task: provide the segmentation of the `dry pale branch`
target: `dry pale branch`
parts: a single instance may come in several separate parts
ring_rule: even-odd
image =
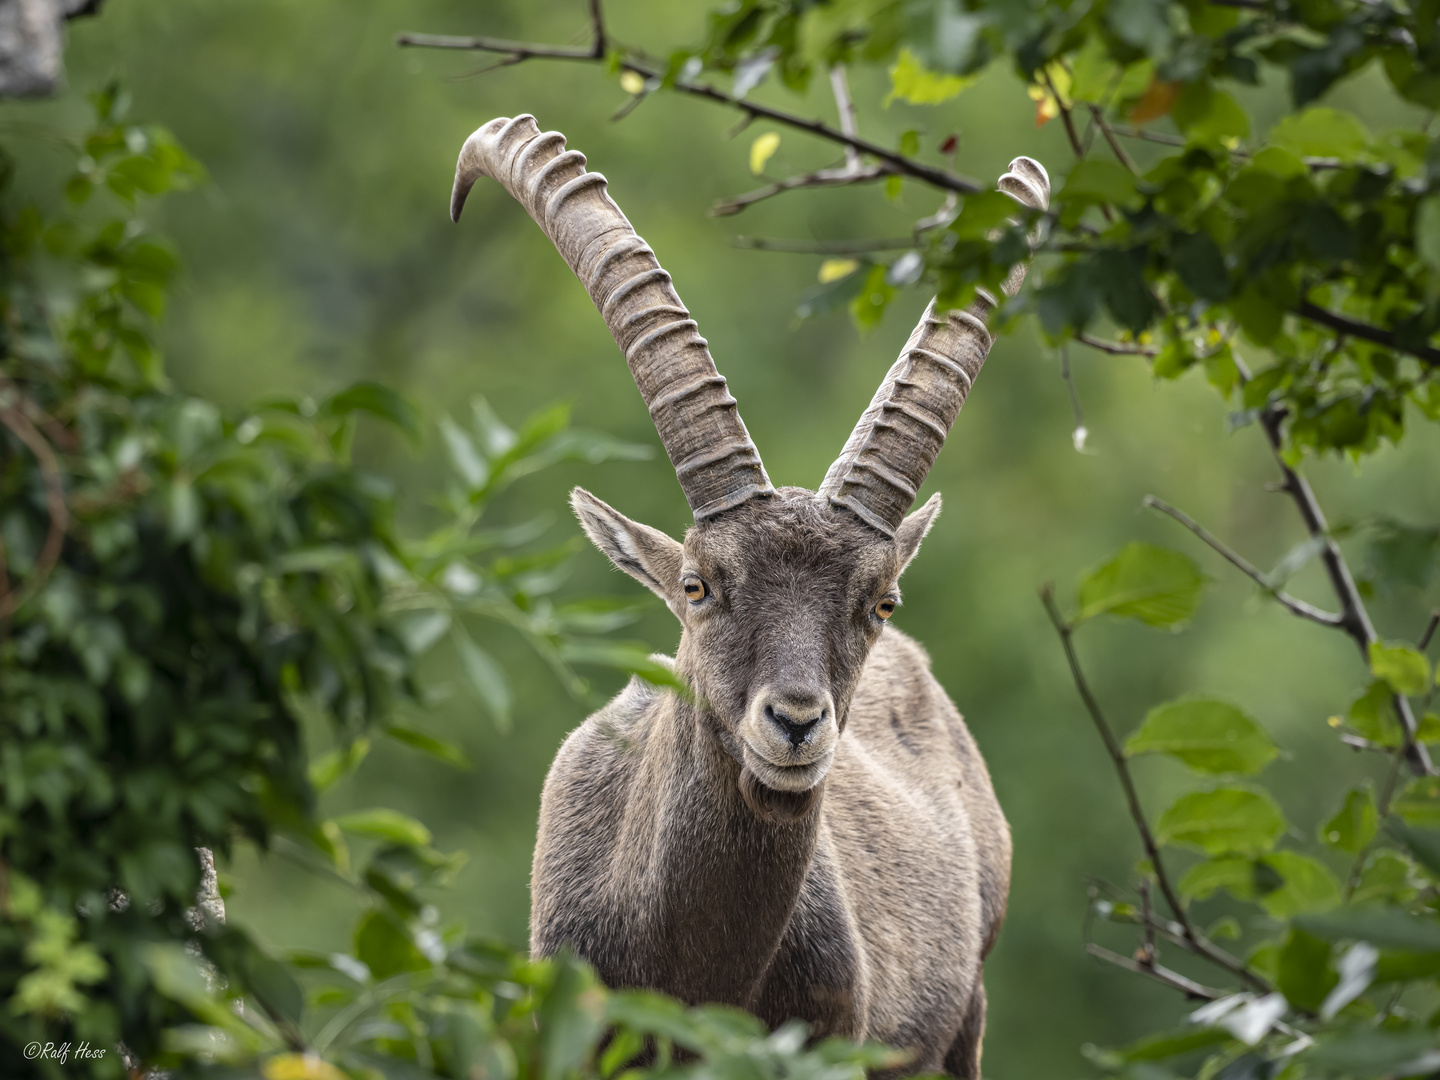
[[[717,200],[708,213],[714,218],[734,215],[754,204],[789,191],[806,188],[833,188],[871,182],[897,174],[890,164],[878,163],[865,166],[824,169],[779,180],[753,191],[730,198]]]

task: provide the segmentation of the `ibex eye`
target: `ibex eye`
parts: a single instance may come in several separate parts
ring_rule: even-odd
[[[686,596],[691,603],[698,603],[708,595],[708,590],[704,582],[697,577],[691,576],[683,579],[682,586]]]
[[[882,620],[888,620],[894,613],[896,606],[895,602],[891,600],[886,599],[878,602],[874,609],[875,615]]]

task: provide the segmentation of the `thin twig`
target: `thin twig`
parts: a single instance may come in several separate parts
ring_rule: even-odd
[[[1077,159],[1084,157],[1085,152],[1073,122],[1070,108],[1065,102],[1058,91],[1048,71],[1042,70],[1041,74],[1046,86],[1054,100],[1062,118],[1062,122],[1072,149]]]
[[[1088,954],[1122,969],[1151,978],[1183,993],[1192,999],[1213,1000],[1226,996],[1226,992],[1209,988],[1158,964],[1146,964],[1113,952],[1095,943],[1090,943],[1085,947]]]
[[[754,204],[788,191],[806,188],[825,188],[867,183],[896,174],[894,168],[887,164],[878,163],[873,165],[819,170],[810,173],[787,177],[750,192],[730,198],[717,200],[709,211],[711,217],[733,216]]]
[[[1418,640],[1417,646],[1422,653],[1427,649],[1437,629],[1440,625],[1440,607],[1431,612],[1430,618],[1424,631]]]
[[[19,589],[7,590],[0,602],[0,620],[7,619],[44,585],[58,563],[69,521],[60,465],[50,444],[25,414],[23,407],[17,407],[6,400],[0,407],[0,423],[27,447],[36,458],[40,466],[45,489],[49,522],[47,534],[28,580]],[[12,383],[0,376],[0,392],[19,393]]]
[[[1160,511],[1183,525],[1258,585],[1291,613],[1329,627],[1340,627],[1344,621],[1342,616],[1321,609],[1290,595],[1268,581],[1262,572],[1179,509],[1152,495],[1147,495],[1142,502],[1142,506]]]
[[[1118,342],[1096,337],[1083,331],[1078,331],[1075,335],[1076,340],[1090,347],[1112,355],[1140,355],[1150,357],[1158,356],[1158,349],[1134,343]]]
[[[1084,453],[1088,429],[1085,424],[1083,412],[1077,388],[1074,382],[1070,366],[1068,346],[1062,344],[1060,348],[1061,368],[1062,379],[1066,385],[1071,406],[1074,423],[1072,431],[1072,444],[1077,452]]]
[[[1127,801],[1129,810],[1158,883],[1184,937],[1193,951],[1245,980],[1258,989],[1269,991],[1269,983],[1244,964],[1215,946],[1195,930],[1169,878],[1158,846],[1150,830],[1129,769],[1128,761],[1086,680],[1073,645],[1073,627],[1064,620],[1055,602],[1052,587],[1047,584],[1040,589],[1040,597],[1061,641],[1077,689],[1112,761]]]
[[[604,25],[602,5],[604,0],[589,0],[589,6],[592,28],[592,54],[597,60],[605,57],[607,50],[607,39]]]
[[[1098,105],[1090,104],[1089,109],[1095,124],[1099,129],[1112,151],[1123,166],[1134,175],[1139,176],[1140,172],[1133,160],[1117,140],[1114,132],[1104,118],[1102,109]]]
[[[967,194],[978,194],[986,189],[974,181],[922,162],[868,140],[851,136],[819,120],[812,120],[747,99],[743,99],[708,84],[676,79],[672,85],[675,90],[739,110],[752,117],[766,119],[855,150],[889,164],[898,173],[913,177],[943,190]],[[470,51],[484,51],[522,58],[594,62],[605,58],[595,54],[593,49],[569,48],[477,36],[457,37],[406,32],[397,36],[396,43],[401,46]],[[662,79],[666,73],[656,64],[632,56],[618,61],[620,69],[633,71],[648,79]]]
[[[899,238],[849,241],[819,242],[796,241],[759,238],[737,235],[732,240],[732,244],[737,248],[785,253],[833,255],[854,254],[910,249],[916,246],[913,238]]]
[[[1147,967],[1154,967],[1158,956],[1154,938],[1154,926],[1151,913],[1150,888],[1148,880],[1143,878],[1138,882],[1142,903],[1142,911],[1144,938],[1141,954],[1136,959]]]
[[[849,90],[845,66],[838,62],[830,68],[830,80],[841,129],[846,136],[853,138],[858,137],[858,126],[855,106]],[[847,168],[853,172],[861,168],[861,158],[854,146],[846,145],[845,150]]]

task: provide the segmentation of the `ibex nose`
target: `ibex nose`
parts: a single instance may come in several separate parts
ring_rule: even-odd
[[[824,706],[803,707],[799,708],[787,704],[777,707],[774,703],[766,705],[764,711],[767,718],[779,727],[792,746],[798,748],[808,739],[816,726],[825,716]]]

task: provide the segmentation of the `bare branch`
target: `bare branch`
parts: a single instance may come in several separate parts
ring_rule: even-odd
[[[1279,488],[1291,497],[1310,536],[1321,543],[1320,558],[1342,607],[1339,627],[1346,632],[1356,644],[1368,666],[1370,644],[1379,639],[1344,555],[1329,531],[1328,524],[1308,481],[1287,463],[1283,454],[1283,424],[1286,413],[1283,407],[1271,404],[1261,412],[1260,422],[1282,476]],[[1416,741],[1418,725],[1408,698],[1398,692],[1391,699],[1405,733],[1405,741],[1402,752],[1418,775],[1436,775],[1426,746]],[[1242,379],[1248,381],[1251,373],[1236,358]]]
[[[1195,930],[1169,878],[1158,846],[1151,832],[1137,793],[1126,757],[1085,678],[1073,645],[1073,627],[1065,621],[1055,602],[1052,587],[1047,584],[1040,589],[1040,597],[1061,641],[1076,687],[1113,763],[1147,858],[1180,930],[1192,951],[1238,976],[1256,988],[1268,992],[1271,988],[1269,983],[1243,963],[1217,947]]]
[[[593,48],[554,46],[538,43],[528,43],[478,36],[460,38],[443,35],[434,35],[419,33],[402,33],[397,38],[398,46],[492,52],[512,57],[518,60],[537,59],[596,60]]]
[[[1151,978],[1183,993],[1190,999],[1213,1000],[1226,996],[1226,992],[1207,987],[1158,964],[1148,964],[1123,956],[1094,943],[1087,943],[1086,952],[1099,959],[1130,972]]]
[[[1135,176],[1141,175],[1139,170],[1132,159],[1115,137],[1115,133],[1104,118],[1103,111],[1098,105],[1090,104],[1089,109],[1094,123],[1098,127],[1110,148],[1122,165]]]
[[[1118,342],[1096,337],[1080,330],[1075,336],[1077,341],[1090,347],[1112,355],[1140,355],[1150,357],[1158,356],[1158,350],[1153,348],[1135,343]]]
[[[738,248],[765,251],[814,255],[845,255],[911,249],[915,247],[915,240],[909,237],[887,239],[828,242],[813,242],[767,239],[739,235],[732,238],[732,244]]]
[[[749,206],[788,191],[806,188],[825,188],[867,183],[895,174],[895,169],[887,164],[875,164],[867,166],[858,165],[854,168],[827,169],[785,178],[750,192],[726,199],[717,200],[708,213],[713,217],[722,217],[737,214]]]
[[[1329,627],[1341,627],[1343,622],[1342,616],[1322,610],[1283,591],[1268,581],[1262,572],[1183,512],[1155,496],[1147,495],[1141,503],[1146,507],[1160,511],[1183,525],[1248,577],[1293,614]]]
[[[753,118],[763,118],[855,150],[892,166],[895,172],[920,180],[942,190],[977,195],[986,189],[974,181],[920,161],[865,139],[849,135],[819,120],[812,120],[728,93],[708,84],[678,79],[672,84],[675,90],[739,110]],[[419,47],[451,50],[491,52],[524,60],[543,59],[594,62],[605,59],[592,48],[569,48],[478,36],[461,37],[406,32],[397,36],[397,44],[403,47]],[[619,66],[649,79],[661,79],[666,72],[652,62],[632,56],[620,61]]]
[[[45,489],[49,522],[47,534],[30,576],[23,586],[12,591],[7,587],[0,599],[0,620],[5,620],[40,589],[58,564],[69,522],[69,515],[59,463],[50,444],[30,420],[23,405],[12,404],[8,395],[20,393],[12,382],[0,375],[0,391],[8,391],[6,398],[0,400],[0,423],[27,447],[36,458],[40,466]]]
[[[1440,607],[1432,611],[1426,627],[1419,639],[1417,644],[1420,651],[1426,651],[1437,629],[1440,625]]]
[[[1440,366],[1440,349],[1427,345],[1408,345],[1400,343],[1393,332],[1327,310],[1307,301],[1302,301],[1293,313],[1304,319],[1323,325],[1342,333],[1400,352],[1414,356],[1424,364],[1431,367]]]
[[[602,0],[589,0],[589,6],[593,33],[592,40],[592,53],[597,59],[605,56],[607,49],[607,41],[603,17]]]

